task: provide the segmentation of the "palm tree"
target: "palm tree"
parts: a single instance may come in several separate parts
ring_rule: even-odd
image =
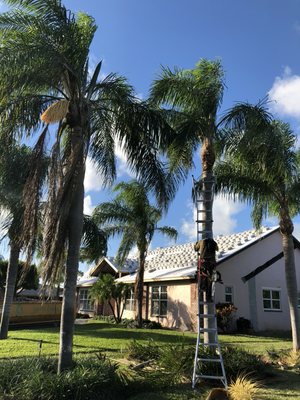
[[[168,226],[158,227],[157,224],[162,216],[162,210],[150,204],[147,191],[143,185],[137,181],[133,181],[128,183],[122,182],[115,186],[114,191],[118,193],[115,199],[110,202],[103,203],[96,207],[93,213],[93,218],[101,224],[108,235],[122,234],[121,242],[118,250],[117,259],[119,266],[123,264],[131,249],[137,246],[139,262],[135,285],[135,297],[137,301],[137,323],[140,328],[142,325],[142,310],[143,300],[144,278],[145,262],[148,250],[155,231],[160,232],[176,240],[177,232],[174,228]]]
[[[114,150],[117,143],[121,143],[126,154],[129,165],[139,178],[158,194],[161,202],[171,200],[176,187],[176,179],[165,179],[165,168],[159,158],[158,150],[166,145],[162,131],[169,129],[159,111],[150,109],[147,104],[135,98],[133,90],[123,77],[111,74],[100,80],[101,61],[96,67],[93,73],[89,75],[89,48],[96,30],[95,19],[81,12],[75,15],[64,7],[60,0],[6,0],[7,4],[13,7],[12,11],[0,15],[0,90],[1,98],[0,121],[9,134],[26,131],[30,134],[41,126],[40,116],[45,126],[38,143],[40,154],[45,147],[48,123],[59,123],[52,150],[44,240],[44,282],[51,281],[55,267],[60,261],[67,242],[68,247],[61,322],[60,345],[58,372],[71,366],[74,323],[76,281],[83,222],[84,179],[86,158],[88,154],[94,159],[107,185],[115,179],[116,171]],[[35,234],[37,209],[37,190],[39,179],[38,169],[39,161],[37,156],[25,194],[24,240],[28,245],[28,250],[32,253],[32,238]]]
[[[235,198],[250,202],[253,206],[252,217],[257,229],[261,224],[263,217],[269,215],[274,215],[278,217],[282,239],[283,252],[285,261],[285,271],[293,341],[293,349],[298,351],[300,342],[300,324],[297,303],[297,283],[295,265],[293,236],[292,235],[294,229],[292,217],[300,211],[299,195],[300,191],[300,160],[295,148],[296,138],[288,124],[278,121],[272,121],[269,125],[268,129],[255,136],[244,134],[237,134],[234,128],[227,142],[225,159],[217,164],[215,171],[217,178],[217,190]],[[231,122],[235,125],[234,118]]]
[[[225,85],[224,80],[224,72],[220,61],[210,61],[202,58],[193,69],[187,70],[163,68],[161,76],[153,83],[150,96],[151,102],[166,109],[166,113],[177,134],[169,146],[168,150],[171,166],[171,171],[176,171],[179,166],[187,171],[193,167],[193,155],[201,144],[201,154],[202,174],[197,186],[203,194],[202,217],[202,239],[213,238],[213,188],[215,181],[213,169],[216,157],[215,144],[216,140],[224,130],[224,126],[230,116],[230,111],[222,119],[218,117],[218,112],[222,102]],[[255,132],[269,120],[269,116],[261,104],[252,107],[245,103],[240,109],[236,109],[236,117],[249,122]],[[215,258],[215,251],[208,255],[208,260],[204,258],[205,262]],[[206,313],[211,314],[212,309],[210,304],[206,307]],[[213,335],[205,335],[207,340],[213,341]],[[213,320],[209,319],[208,324],[209,328],[213,327]]]
[[[126,300],[130,297],[131,289],[130,285],[121,282],[117,283],[112,275],[108,274],[103,274],[99,279],[93,286],[90,290],[89,294],[91,299],[101,302],[107,301],[110,308],[114,317],[116,323],[121,323],[122,317],[125,307]]]
[[[11,305],[14,296],[18,272],[19,257],[22,246],[22,242],[19,240],[22,229],[22,217],[24,210],[22,203],[22,192],[28,176],[29,170],[28,166],[31,158],[31,150],[25,146],[18,146],[12,143],[8,147],[0,141],[0,207],[8,214],[3,223],[3,227],[7,229],[7,234],[9,241],[10,251],[5,290],[1,319],[0,330],[0,339],[6,339],[8,334],[9,317]]]

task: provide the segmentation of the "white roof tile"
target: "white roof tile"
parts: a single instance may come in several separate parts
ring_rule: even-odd
[[[146,260],[144,279],[145,281],[162,280],[188,279],[194,276],[197,268],[197,254],[194,249],[195,242],[177,245],[164,248],[159,248],[149,251]],[[223,260],[243,248],[247,247],[258,239],[277,229],[277,227],[271,228],[263,228],[259,231],[249,230],[241,233],[233,234],[227,236],[221,235],[214,238],[218,244],[219,250],[217,253],[217,260]],[[138,266],[138,257],[127,260],[121,271],[130,273],[122,278],[118,278],[117,281],[128,282],[135,282],[135,272]],[[113,258],[109,257],[110,262],[116,265]],[[88,273],[80,279],[85,279],[89,276]]]

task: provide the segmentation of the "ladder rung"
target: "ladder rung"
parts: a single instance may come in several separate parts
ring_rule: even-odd
[[[200,343],[200,345],[205,346],[210,346],[219,347],[219,343],[215,342],[210,343],[206,343],[202,342],[204,343]]]
[[[204,318],[213,318],[217,316],[214,314],[199,314],[199,317]]]
[[[211,302],[207,301],[199,301],[199,304],[202,305],[213,305],[213,304],[212,300]],[[203,290],[202,292],[204,292]]]
[[[202,332],[216,332],[217,330],[217,328],[200,328],[199,331]]]
[[[226,378],[223,376],[217,376],[201,375],[196,375],[196,378],[205,379],[219,379],[221,380]]]
[[[222,362],[221,359],[213,359],[201,358],[196,359],[199,361],[210,362],[217,362],[221,363]]]

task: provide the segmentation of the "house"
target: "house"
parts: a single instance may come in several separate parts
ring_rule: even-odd
[[[278,227],[274,228],[262,228],[259,232],[252,230],[226,236],[219,236],[214,239],[218,242],[217,265],[217,270],[221,273],[223,284],[216,284],[215,302],[232,303],[237,307],[235,318],[243,317],[249,319],[255,331],[272,330],[290,330],[289,311],[286,288],[284,262],[282,250],[281,235]],[[197,255],[194,249],[194,243],[188,243],[148,251],[144,279],[145,294],[144,299],[144,317],[160,322],[163,326],[185,330],[195,330],[197,325],[197,284],[195,279],[197,266]],[[117,281],[131,284],[135,282],[137,263],[137,258],[128,260],[120,271],[115,264],[113,258],[104,258],[98,266],[90,269],[78,283],[80,308],[86,300],[89,288],[101,273],[113,273],[116,277]],[[294,237],[296,267],[298,288],[300,288],[300,243]],[[130,318],[134,317],[134,302],[132,297],[127,302],[123,317]]]
[[[101,304],[95,304],[92,300],[89,295],[89,290],[98,279],[104,274],[109,274],[113,275],[116,279],[125,275],[131,274],[136,271],[137,265],[136,260],[132,260],[128,259],[125,264],[121,267],[118,265],[113,257],[103,257],[96,266],[91,267],[79,280],[77,283],[77,310],[79,314],[87,315],[91,316],[98,315],[102,315],[106,316],[111,314],[111,311],[107,303]]]

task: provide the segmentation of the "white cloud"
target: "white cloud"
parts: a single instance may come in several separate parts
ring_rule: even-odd
[[[84,214],[91,215],[95,207],[95,206],[92,205],[92,200],[90,195],[86,196],[85,195],[84,202]]]
[[[93,191],[99,191],[103,188],[102,187],[103,180],[100,173],[98,172],[96,167],[90,157],[87,157],[86,165],[86,169],[84,183],[85,190],[86,192]]]
[[[127,162],[127,158],[123,148],[123,144],[119,142],[116,142],[115,149],[115,154],[117,158],[118,162],[117,169],[117,173],[118,177],[121,177],[125,175],[129,176],[129,177],[134,179],[135,175],[130,169]]]
[[[300,119],[300,75],[293,75],[291,69],[287,66],[284,70],[282,77],[276,77],[272,87],[268,93],[270,100],[272,101],[270,107],[273,112],[277,113],[281,116],[293,117]]]
[[[213,215],[214,223],[213,227],[214,235],[227,234],[233,233],[238,223],[238,219],[233,216],[238,215],[245,207],[244,203],[239,202],[235,202],[224,197],[217,196],[214,201],[213,208]],[[196,211],[192,204],[188,206],[192,208],[193,212],[193,216],[189,219],[183,219],[181,224],[180,231],[190,241],[196,240],[197,235],[196,232]]]

